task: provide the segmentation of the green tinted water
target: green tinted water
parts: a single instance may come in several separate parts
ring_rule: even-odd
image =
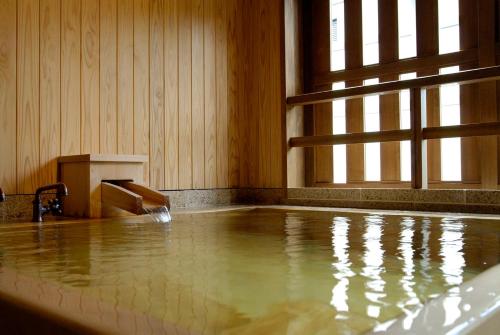
[[[226,212],[175,215],[171,224],[144,222],[144,218],[112,222],[83,222],[68,224],[2,226],[0,236],[0,265],[29,276],[61,284],[108,303],[148,315],[194,334],[304,334],[361,333],[424,304],[427,300],[470,279],[482,271],[498,263],[500,256],[500,222],[491,220],[387,216],[350,213],[258,209]]]

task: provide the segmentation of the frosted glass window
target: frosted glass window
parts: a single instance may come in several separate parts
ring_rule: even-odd
[[[347,175],[346,168],[347,164],[346,153],[346,145],[333,145],[333,171],[334,175],[333,177],[334,183],[347,183]],[[341,100],[336,100],[332,102],[333,123],[332,127],[333,129],[333,134],[346,134],[346,104],[344,99]],[[345,82],[339,82],[332,85],[332,89],[336,90],[345,88]]]
[[[380,152],[380,143],[365,143],[365,181],[381,181]],[[363,97],[364,103],[364,131],[369,132],[380,131],[379,99],[379,95],[374,95],[372,96]],[[369,85],[378,84],[379,80],[376,77],[375,79],[364,80],[364,85]]]
[[[377,64],[379,61],[378,28],[378,0],[362,0],[362,27],[363,49],[363,65]]]
[[[461,181],[461,142],[460,138],[449,138],[441,140],[441,180],[446,181]],[[440,125],[443,126],[460,125],[460,88],[458,84],[448,84],[440,86]],[[440,73],[443,74],[458,72],[458,66],[441,68]]]
[[[402,181],[411,181],[411,145],[410,141],[402,141],[400,145],[400,172]],[[410,108],[410,90],[402,90],[400,93],[400,129],[411,129]],[[400,80],[405,80],[412,79],[416,78],[416,72],[401,74],[400,76]]]
[[[398,20],[399,42],[399,59],[409,58],[412,57],[416,57],[416,17],[415,0],[398,0]]]
[[[331,70],[334,71],[341,70],[345,69],[345,31],[344,8],[344,1],[334,0],[330,0],[330,35],[331,57]]]
[[[438,4],[439,40],[439,53],[442,54],[459,51],[460,50],[459,31],[459,5],[458,0],[439,0]]]

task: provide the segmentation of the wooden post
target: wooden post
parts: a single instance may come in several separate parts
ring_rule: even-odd
[[[410,112],[412,132],[411,147],[411,180],[412,188],[417,189],[428,189],[427,170],[427,146],[426,141],[423,140],[422,129],[426,127],[426,90],[418,88],[414,88],[410,90]]]

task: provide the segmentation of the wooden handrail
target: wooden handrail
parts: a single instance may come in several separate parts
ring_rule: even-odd
[[[365,143],[384,142],[403,141],[411,139],[412,129],[405,129],[403,130],[394,130],[374,132],[353,133],[333,135],[310,136],[294,137],[290,138],[289,143],[289,147],[303,147],[326,146],[345,144],[356,144]],[[451,126],[433,127],[429,127],[422,129],[422,138],[426,140],[435,139],[462,137],[487,136],[492,135],[500,135],[500,122],[491,122],[487,123],[479,123]]]
[[[454,83],[467,84],[500,79],[500,66],[493,66],[454,73],[421,77],[414,79],[386,82],[374,85],[353,87],[339,90],[334,90],[304,94],[287,98],[287,104],[290,106],[296,106],[309,105],[330,102],[336,100],[358,98],[371,95],[395,93],[396,92],[407,89],[419,88],[424,89],[436,87],[441,85]]]
[[[360,80],[368,79],[380,76],[381,72],[385,75],[392,74],[398,75],[403,73],[420,71],[431,68],[433,69],[458,65],[472,64],[477,61],[477,48],[445,54],[430,56],[421,58],[417,57],[404,59],[389,63],[381,64],[376,64],[353,69],[349,69],[322,73],[315,77],[314,82],[315,87],[326,85],[341,81]]]

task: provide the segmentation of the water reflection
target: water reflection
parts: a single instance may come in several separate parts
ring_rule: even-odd
[[[317,326],[327,333],[362,333],[378,325],[381,330],[386,322],[403,313],[408,315],[406,326],[410,326],[415,308],[423,305],[428,299],[455,287],[498,262],[500,251],[500,227],[496,221],[477,220],[472,223],[466,220],[352,214],[327,212],[260,210],[176,216],[175,225],[160,225],[150,222],[127,222],[86,223],[48,226],[0,227],[0,266],[16,269],[24,274],[62,284],[115,306],[122,306],[174,324],[180,329],[201,334],[314,333]],[[451,323],[460,315],[458,296],[450,295],[446,301],[447,311],[446,322]]]

